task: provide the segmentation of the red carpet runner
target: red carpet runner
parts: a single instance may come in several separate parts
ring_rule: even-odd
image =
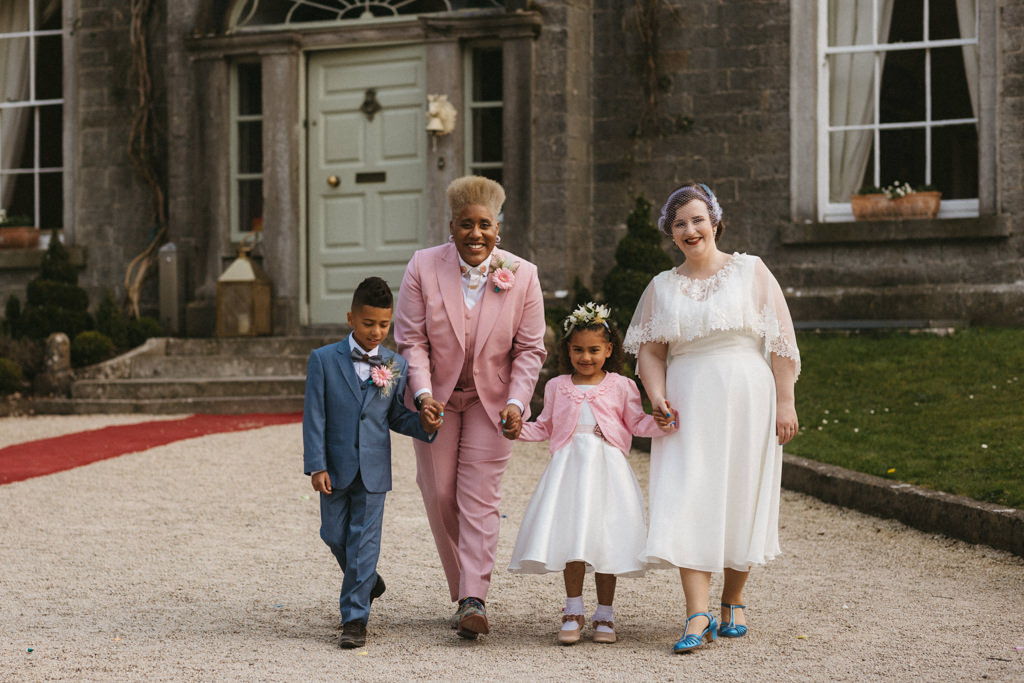
[[[212,434],[248,430],[268,426],[300,422],[302,413],[284,414],[207,415],[199,414],[176,420],[158,420],[126,425],[119,425],[16,444],[0,449],[0,485],[19,481],[85,465],[101,460],[141,451],[181,440]]]

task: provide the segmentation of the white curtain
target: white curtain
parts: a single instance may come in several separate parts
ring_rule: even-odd
[[[979,115],[978,92],[979,71],[978,66],[978,46],[976,44],[962,46],[964,65],[970,96],[973,114],[976,119]],[[976,32],[977,0],[956,0],[956,6],[961,38],[976,38]]]
[[[831,55],[830,60],[829,100],[831,124],[837,126],[870,124],[874,117],[874,52]],[[848,131],[830,134],[830,200],[836,202],[848,201],[849,196],[857,190],[863,176],[871,149],[873,136],[871,131]],[[828,0],[828,46],[868,45],[875,43],[872,0]],[[894,0],[878,0],[878,26],[877,41],[881,43],[887,42]]]
[[[0,38],[0,101],[6,102],[27,100],[29,93],[29,40],[25,38]],[[18,165],[23,149],[30,110],[26,108],[0,109],[0,168],[7,170]],[[0,33],[27,31],[29,27],[29,0],[6,0],[0,3]],[[12,197],[16,176],[0,175],[0,208],[7,208]]]

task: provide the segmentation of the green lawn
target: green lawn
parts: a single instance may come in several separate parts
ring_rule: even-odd
[[[963,329],[946,338],[926,334],[888,333],[852,335],[799,333],[803,369],[796,387],[797,408],[801,426],[800,435],[785,448],[788,453],[866,473],[1016,508],[1024,507],[1024,375],[1024,329]]]

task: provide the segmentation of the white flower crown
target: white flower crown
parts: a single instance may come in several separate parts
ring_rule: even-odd
[[[595,325],[602,324],[607,328],[608,326],[607,321],[610,317],[610,308],[604,305],[599,305],[592,301],[579,306],[563,321],[563,329],[566,337],[575,329]]]

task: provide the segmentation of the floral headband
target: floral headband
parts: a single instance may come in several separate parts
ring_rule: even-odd
[[[710,219],[712,226],[718,226],[722,219],[722,209],[715,195],[707,185],[702,183],[683,186],[673,192],[663,206],[657,224],[660,231],[671,236],[671,225],[679,208],[694,199],[699,199],[707,205]]]
[[[564,338],[566,338],[576,329],[588,327],[592,325],[604,325],[605,329],[610,329],[607,322],[611,313],[610,308],[604,305],[599,305],[592,301],[576,308],[563,322]]]

